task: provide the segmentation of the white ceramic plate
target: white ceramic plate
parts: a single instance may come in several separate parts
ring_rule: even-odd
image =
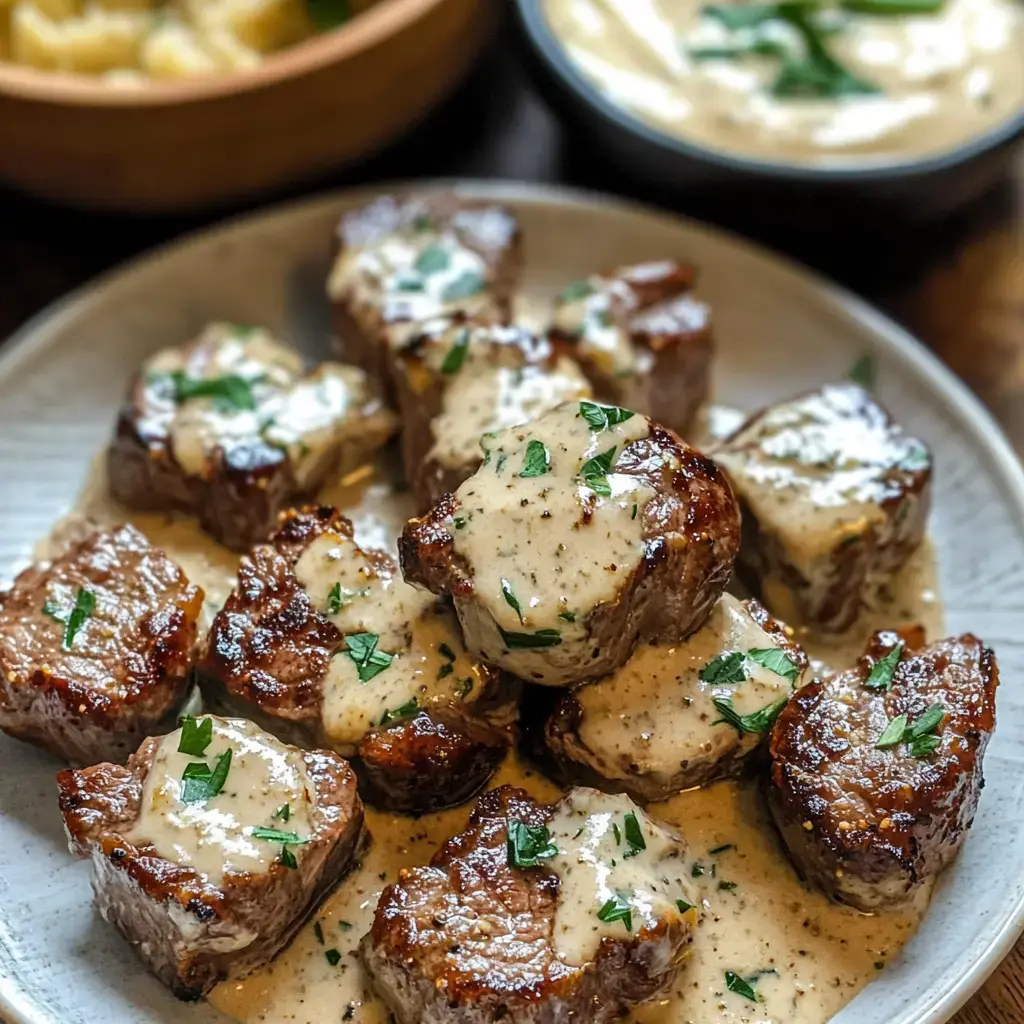
[[[835,1018],[835,1024],[936,1024],[947,1019],[1003,957],[1024,925],[1024,696],[1024,474],[994,423],[960,383],[908,335],[866,305],[789,263],[726,235],[649,210],[561,190],[507,184],[473,185],[458,190],[509,202],[522,218],[526,248],[526,288],[544,292],[602,266],[662,256],[694,260],[702,269],[700,290],[715,308],[719,349],[715,381],[718,400],[750,409],[844,374],[856,357],[868,351],[878,360],[880,397],[936,454],[936,493],[931,528],[939,553],[949,632],[973,631],[996,649],[1003,674],[998,703],[999,725],[985,761],[987,786],[965,850],[939,885],[924,924],[896,961]],[[127,380],[145,356],[160,346],[179,342],[209,318],[267,323],[319,355],[327,353],[328,321],[323,291],[335,218],[343,207],[365,201],[366,192],[328,197],[234,222],[163,249],[89,286],[38,316],[0,351],[0,580],[24,564],[34,543],[73,502],[94,452],[103,444]],[[135,1024],[222,1019],[209,1006],[183,1006],[144,971],[127,947],[91,910],[87,865],[73,862],[66,849],[55,802],[56,760],[3,736],[0,749],[0,1014],[13,1024]]]

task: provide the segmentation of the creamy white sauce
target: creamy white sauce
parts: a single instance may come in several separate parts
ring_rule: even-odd
[[[168,348],[157,353],[143,367],[146,416],[139,427],[144,436],[168,434],[173,455],[188,475],[203,476],[208,458],[216,450],[261,439],[287,453],[292,460],[300,487],[348,435],[366,429],[361,416],[368,399],[367,380],[363,370],[328,362],[306,376],[300,354],[276,341],[263,328],[242,328],[227,324],[210,324],[193,348]],[[252,408],[238,408],[218,397],[196,396],[177,401],[172,376],[175,372],[197,381],[237,376],[246,382]]]
[[[777,703],[811,678],[808,668],[792,682],[749,657],[743,663],[744,681],[714,683],[701,680],[701,672],[717,658],[736,652],[777,649],[777,643],[753,619],[739,600],[727,593],[715,605],[705,625],[683,643],[669,647],[641,643],[628,661],[613,674],[574,693],[583,713],[579,728],[580,739],[599,761],[603,775],[627,779],[644,775],[662,785],[670,785],[683,769],[688,779],[728,758],[740,757],[764,740],[764,734],[739,734],[737,729],[725,722],[712,700],[729,700],[737,715],[747,716]]]
[[[605,279],[595,275],[572,287],[582,292],[584,285],[590,291],[557,303],[553,320],[554,329],[576,339],[582,357],[592,362],[599,372],[610,377],[620,377],[646,371],[650,366],[641,365],[641,355],[646,356],[647,364],[651,362],[650,352],[638,353],[633,346],[629,333],[620,319],[614,315],[614,304],[630,306],[631,290],[625,282]]]
[[[804,164],[829,164],[883,162],[938,153],[966,142],[1012,116],[1024,102],[1024,10],[1016,0],[947,0],[940,11],[931,14],[874,16],[851,12],[842,19],[843,29],[827,37],[829,52],[851,72],[882,90],[874,94],[810,99],[773,96],[771,89],[782,65],[778,57],[752,55],[739,59],[695,59],[693,49],[749,42],[751,33],[729,32],[720,21],[702,14],[703,0],[545,0],[544,10],[554,32],[577,67],[609,99],[660,130],[707,147],[771,161]],[[800,38],[790,26],[775,21],[764,32],[800,54]]]
[[[405,583],[396,567],[374,564],[352,540],[330,532],[316,539],[301,555],[295,567],[295,575],[314,603],[345,636],[377,636],[375,651],[387,664],[369,679],[362,679],[356,658],[346,649],[334,656],[323,684],[322,716],[325,733],[340,752],[351,752],[372,727],[383,724],[400,709],[422,708],[433,702],[473,701],[483,692],[483,669],[465,653],[456,619],[432,594]]]
[[[585,618],[597,605],[614,600],[620,587],[639,564],[644,552],[641,511],[654,492],[632,476],[614,473],[614,463],[629,442],[647,436],[650,421],[638,414],[608,429],[594,431],[579,412],[579,403],[568,403],[526,425],[481,440],[489,455],[476,474],[459,487],[456,496],[461,504],[454,534],[454,550],[473,573],[475,596],[469,610],[459,603],[460,615],[485,613],[487,620],[478,623],[491,661],[526,678],[538,678],[537,651],[507,646],[499,631],[518,633],[556,629],[563,642],[585,635]],[[614,449],[607,478],[610,496],[599,495],[580,478],[581,469],[590,459]],[[530,465],[548,467],[538,475],[521,476]]]
[[[480,254],[462,244],[451,227],[439,230],[424,224],[421,230],[414,227],[379,238],[364,247],[345,247],[338,255],[328,278],[327,291],[331,300],[347,302],[352,313],[365,329],[374,331],[383,326],[385,340],[392,349],[399,349],[407,343],[419,322],[460,310],[472,315],[490,305],[489,281],[486,262]]]
[[[544,864],[558,876],[560,884],[552,935],[554,948],[561,959],[577,966],[593,961],[604,937],[622,940],[641,931],[656,929],[661,922],[685,920],[691,926],[696,923],[696,899],[687,876],[688,865],[684,864],[685,844],[680,836],[658,824],[626,796],[605,794],[593,789],[574,789],[557,809],[548,826],[551,840],[560,852]],[[604,920],[609,902],[628,907],[630,919]],[[635,834],[639,842],[629,841]]]
[[[301,752],[285,745],[246,720],[210,717],[214,727],[211,741],[201,755],[180,752],[181,728],[162,739],[146,779],[139,818],[126,838],[138,846],[152,846],[156,854],[176,864],[196,868],[214,885],[220,885],[226,876],[243,873],[264,874],[279,857],[283,844],[254,837],[253,828],[268,828],[295,834],[301,840],[307,840],[313,830],[310,815],[313,798]],[[183,774],[190,764],[202,763],[212,770],[229,750],[232,756],[222,790],[205,801],[187,803],[182,800]],[[302,858],[302,843],[289,847],[297,862]]]
[[[431,385],[443,387],[441,412],[430,422],[435,441],[426,458],[448,468],[457,468],[475,464],[481,457],[480,439],[482,434],[523,424],[567,401],[591,397],[591,388],[577,364],[566,356],[551,359],[551,364],[528,361],[529,356],[518,342],[521,334],[517,328],[468,328],[453,326],[424,342],[419,354],[430,371]],[[466,354],[458,371],[445,373],[446,362],[456,345],[466,345]],[[550,353],[550,346],[534,338],[533,344]]]

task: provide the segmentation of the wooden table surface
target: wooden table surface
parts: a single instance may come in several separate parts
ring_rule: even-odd
[[[1024,453],[1024,152],[1005,181],[971,208],[930,227],[868,229],[856,237],[825,229],[794,234],[790,225],[767,218],[733,215],[729,210],[675,206],[681,212],[718,221],[792,255],[851,287],[904,323],[961,375],[995,414],[1019,453]],[[624,180],[569,138],[531,88],[506,34],[457,96],[410,137],[355,171],[314,182],[286,193],[288,198],[323,188],[403,178],[435,176],[476,176],[564,183],[613,192],[651,202],[662,198]],[[72,212],[0,190],[0,339],[70,289],[139,252],[235,210],[185,217],[101,216]],[[955,1024],[1024,1024],[1024,940],[955,1020]]]

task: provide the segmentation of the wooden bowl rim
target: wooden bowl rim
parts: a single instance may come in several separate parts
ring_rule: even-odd
[[[0,94],[57,106],[117,108],[170,106],[214,100],[267,88],[286,79],[302,77],[333,64],[338,64],[377,45],[406,28],[450,0],[382,0],[377,5],[353,18],[349,23],[269,55],[255,68],[202,77],[170,80],[155,80],[139,87],[123,88],[92,77],[68,72],[44,70],[0,62]]]

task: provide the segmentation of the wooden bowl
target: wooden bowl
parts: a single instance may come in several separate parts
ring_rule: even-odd
[[[119,88],[87,77],[0,64],[0,182],[81,207],[128,211],[180,210],[228,200],[331,169],[372,152],[411,125],[450,92],[468,70],[496,24],[500,6],[497,0],[384,0],[343,27],[268,57],[258,68],[199,79],[156,81],[134,89]]]

